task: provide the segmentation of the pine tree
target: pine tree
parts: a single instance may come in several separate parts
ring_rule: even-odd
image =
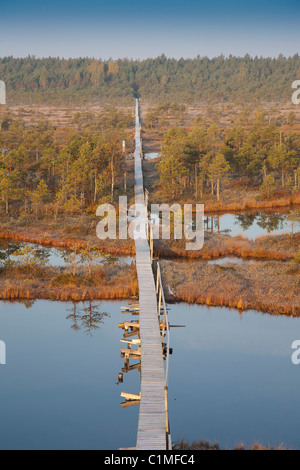
[[[221,182],[223,182],[227,179],[227,175],[230,170],[230,166],[224,155],[221,153],[217,153],[208,167],[208,175],[211,180],[216,183],[217,193],[217,199],[219,202],[220,198],[220,186]]]

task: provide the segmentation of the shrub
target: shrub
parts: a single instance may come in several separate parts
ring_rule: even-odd
[[[62,286],[75,287],[84,284],[84,280],[79,277],[78,275],[74,275],[73,273],[69,273],[67,274],[62,274],[58,275],[51,279],[50,284],[51,287],[57,287]]]

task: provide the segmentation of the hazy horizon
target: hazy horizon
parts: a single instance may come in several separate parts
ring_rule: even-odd
[[[247,53],[252,57],[277,57],[280,53],[287,57],[299,53],[300,34],[299,21],[300,5],[298,0],[260,0],[242,3],[236,0],[229,0],[225,3],[220,0],[210,3],[199,0],[188,0],[184,2],[177,0],[154,0],[150,3],[141,3],[136,0],[127,1],[115,0],[108,2],[89,0],[83,2],[66,0],[62,3],[57,0],[47,1],[41,3],[36,0],[22,1],[14,0],[1,6],[0,29],[0,57],[12,56],[18,58],[23,58],[31,55],[40,58],[54,57],[67,58],[92,57],[104,60],[129,58],[134,60],[158,57],[163,54],[170,58],[193,58],[199,56],[213,58],[221,54],[242,57]]]
[[[291,58],[294,56],[300,56],[300,53],[297,52],[293,54],[289,55],[285,55],[280,52],[274,56],[270,56],[256,55],[256,56],[246,53],[243,55],[226,54],[221,53],[218,55],[211,56],[205,55],[199,55],[191,57],[185,56],[178,57],[168,56],[162,52],[162,53],[152,57],[148,56],[143,58],[123,57],[109,57],[105,58],[92,56],[91,55],[83,56],[75,56],[71,57],[55,55],[45,56],[38,56],[34,54],[29,54],[26,56],[13,56],[15,55],[0,56],[1,60],[7,57],[13,57],[13,59],[19,60],[26,59],[30,57],[38,60],[53,59],[66,60],[93,59],[105,62],[111,60],[124,60],[135,61],[154,60],[161,57],[161,56],[165,56],[168,60],[175,60],[177,61],[181,59],[186,60],[194,60],[198,58],[202,59],[207,58],[211,60],[215,59],[223,55],[225,59],[229,58],[230,56],[236,58],[244,58],[249,55],[250,59],[255,59],[256,57],[264,59],[277,59],[280,55],[285,59]]]

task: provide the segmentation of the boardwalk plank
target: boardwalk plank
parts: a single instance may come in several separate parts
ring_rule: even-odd
[[[150,250],[147,240],[135,239],[136,255],[136,265],[139,287],[139,322],[141,345],[141,393],[136,450],[166,450],[167,446],[166,441],[165,389],[165,376],[160,331],[157,310],[156,288],[151,263]],[[139,131],[140,127],[138,108],[138,101],[136,104],[136,118],[135,151],[134,155],[135,161],[135,204],[141,204],[145,206],[142,167],[140,155],[141,144]]]

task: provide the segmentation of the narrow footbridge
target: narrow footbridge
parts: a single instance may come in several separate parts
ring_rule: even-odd
[[[151,237],[152,231],[148,221],[143,182],[141,130],[139,114],[139,103],[137,99],[136,104],[135,143],[134,163],[135,167],[135,196],[136,214],[144,221],[144,237],[142,233],[140,220],[136,225],[137,232],[134,237],[136,250],[136,264],[139,287],[139,303],[122,309],[138,316],[138,320],[123,323],[119,325],[125,330],[124,337],[121,341],[127,343],[127,348],[121,349],[122,356],[125,360],[125,372],[134,368],[139,368],[141,373],[141,386],[140,395],[135,395],[124,393],[120,394],[127,400],[121,404],[126,407],[135,404],[140,404],[136,446],[136,450],[166,450],[171,449],[171,440],[169,426],[167,399],[169,359],[169,326],[159,264],[157,263],[155,276],[153,270],[153,241]],[[141,361],[133,366],[128,363],[130,358]],[[144,208],[144,215],[139,212],[137,208]],[[135,335],[139,337],[135,339],[131,339]]]

